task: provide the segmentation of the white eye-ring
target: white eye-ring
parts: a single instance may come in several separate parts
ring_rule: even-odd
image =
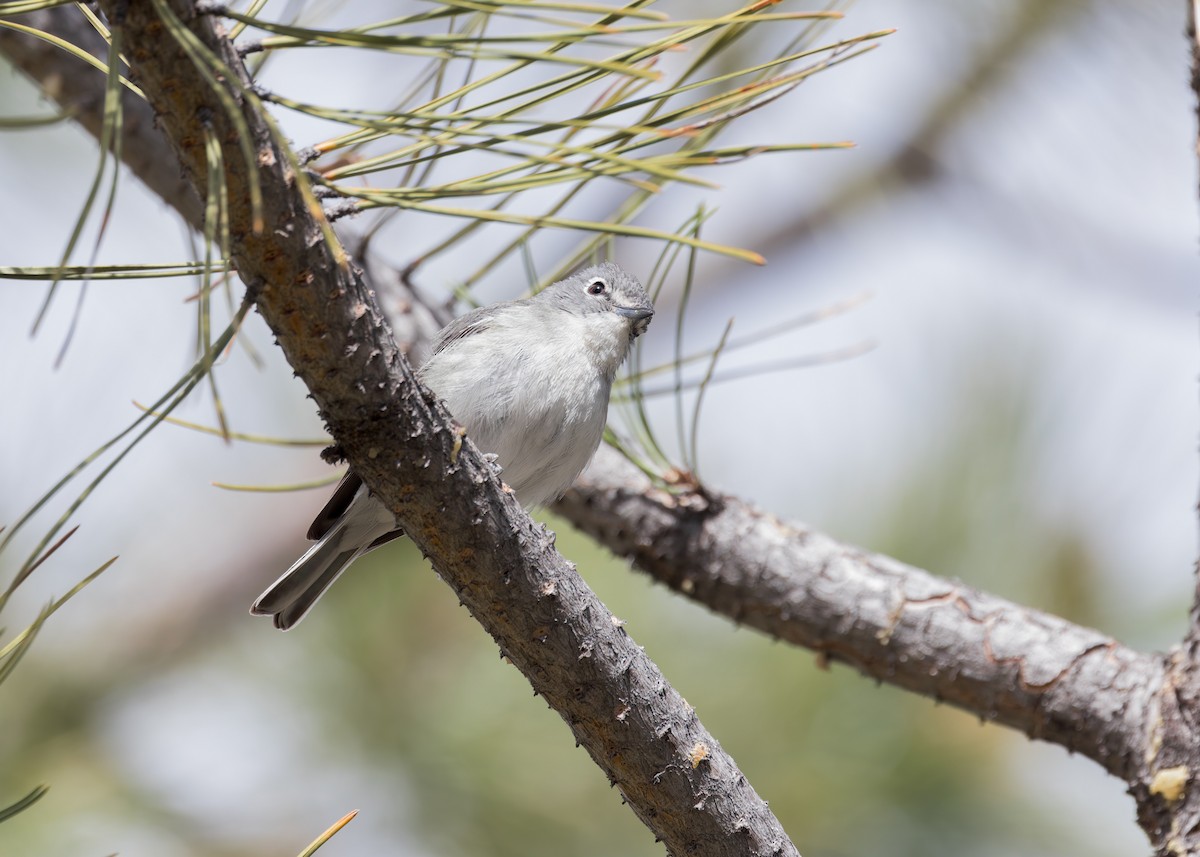
[[[600,295],[604,294],[608,291],[609,287],[607,283],[600,279],[594,279],[588,286],[586,290],[589,295]]]

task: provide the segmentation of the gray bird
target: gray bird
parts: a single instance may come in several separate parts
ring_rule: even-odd
[[[433,353],[417,373],[424,384],[440,397],[480,450],[494,457],[505,481],[526,508],[551,502],[568,489],[599,447],[605,425],[612,383],[635,338],[646,330],[653,314],[652,302],[638,280],[611,262],[582,270],[530,298],[479,308],[450,323],[436,336]],[[348,472],[307,532],[317,542],[254,602],[250,613],[273,616],[276,627],[285,631],[299,622],[328,587],[360,555],[403,534],[395,518],[352,471]]]

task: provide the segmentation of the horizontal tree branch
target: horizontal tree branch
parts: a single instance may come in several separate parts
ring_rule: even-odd
[[[696,493],[679,495],[656,490],[642,473],[612,451],[602,450],[597,462],[555,508],[572,523],[671,588],[740,623],[852,666],[867,676],[932,697],[1091,757],[1124,780],[1139,768],[1156,690],[1163,684],[1162,660],[1136,651],[1099,632],[836,541],[805,526],[780,519],[733,496]]]

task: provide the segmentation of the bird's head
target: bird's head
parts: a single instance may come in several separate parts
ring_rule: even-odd
[[[655,311],[649,297],[638,279],[613,263],[605,262],[581,270],[544,290],[538,297],[569,313],[627,331],[630,341],[645,332]]]

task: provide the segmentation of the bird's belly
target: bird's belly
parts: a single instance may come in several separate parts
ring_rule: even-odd
[[[466,427],[468,435],[483,452],[495,454],[505,483],[511,487],[522,504],[528,507],[540,505],[554,500],[569,487],[591,458],[600,442],[606,422],[609,386],[593,372],[592,377],[560,378],[550,384],[517,384],[517,390],[493,391],[491,397],[478,391],[458,402],[447,399],[449,409]],[[568,391],[567,395],[545,395],[547,389]]]

